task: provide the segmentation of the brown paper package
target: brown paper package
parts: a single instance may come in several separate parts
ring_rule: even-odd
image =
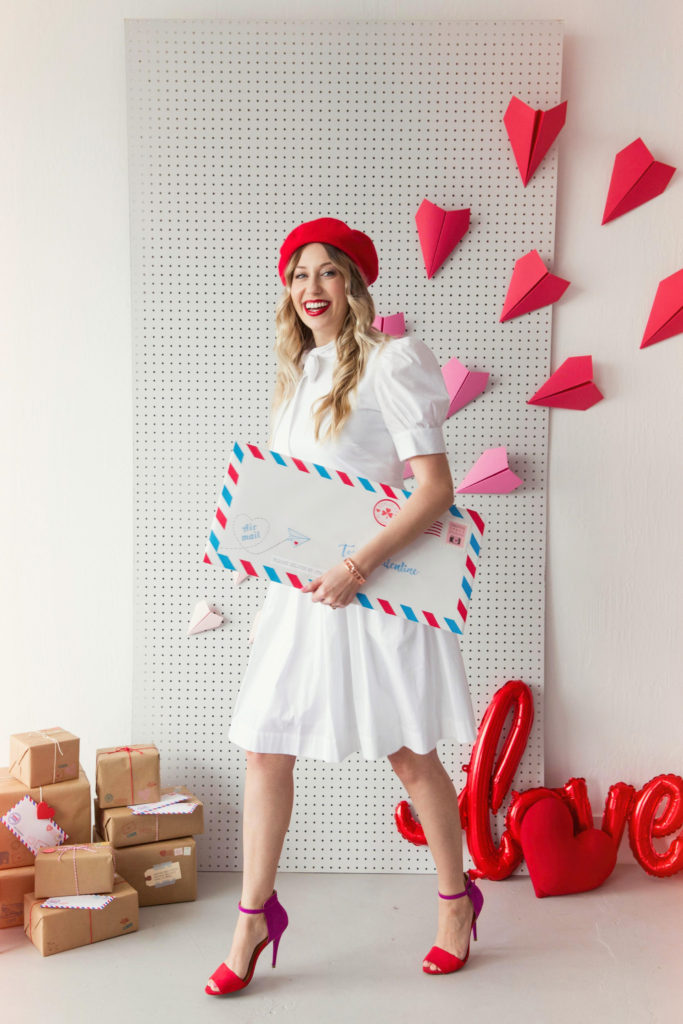
[[[77,778],[79,769],[79,756],[80,740],[72,733],[60,728],[53,728],[45,730],[10,735],[9,761],[9,773],[28,788],[43,785],[49,785]]]
[[[8,768],[0,768],[0,818],[23,797],[28,794],[38,803],[43,800],[54,809],[54,819],[67,834],[65,842],[71,844],[88,843],[90,839],[91,820],[90,785],[81,765],[78,778],[60,783],[29,789],[8,773]],[[27,865],[34,865],[35,855],[26,847],[0,821],[0,870]]]
[[[87,844],[87,848],[79,848],[66,844],[48,851],[41,850],[36,856],[35,865],[35,882],[34,893],[37,898],[91,894],[106,894],[112,892],[114,884],[114,860],[113,849],[110,843],[99,842]]]
[[[100,807],[113,807],[152,802],[159,799],[160,791],[160,761],[158,749],[152,744],[138,744],[119,748],[101,748],[96,751],[96,784],[97,802]]]
[[[45,898],[38,898],[32,893],[27,893],[24,899],[24,932],[44,957],[53,954],[138,930],[138,896],[134,888],[117,875],[115,880],[112,903],[100,910],[75,909],[46,909],[39,905]]]
[[[0,929],[23,925],[24,915],[24,897],[26,893],[34,891],[34,866],[24,866],[0,872]]]
[[[136,815],[126,807],[101,808],[94,804],[94,824],[102,838],[118,848],[165,840],[188,835],[198,835],[204,832],[203,805],[185,786],[161,788],[161,796],[176,792],[184,793],[191,802],[197,802],[198,806],[189,814]]]
[[[116,851],[117,871],[137,890],[140,907],[168,904],[196,900],[197,891],[196,843],[190,835],[167,842],[159,842],[127,847]]]

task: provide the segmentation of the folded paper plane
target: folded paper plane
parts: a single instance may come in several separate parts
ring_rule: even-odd
[[[376,316],[372,326],[378,330],[393,337],[402,337],[405,333],[404,313],[398,313],[387,316]]]
[[[516,97],[512,97],[503,119],[524,186],[526,186],[543,159],[565,123],[567,103],[566,101],[546,111],[534,109]]]
[[[602,221],[603,225],[661,194],[667,186],[676,168],[655,160],[640,137],[616,154]]]
[[[557,301],[571,283],[551,273],[547,270],[537,250],[532,250],[516,261],[501,315],[500,322],[509,320]]]
[[[488,381],[489,373],[485,372],[469,371],[455,356],[441,369],[451,401],[446,418],[450,416],[480,395],[484,390]]]
[[[662,280],[658,286],[654,301],[641,343],[640,348],[644,348],[677,334],[683,332],[683,268],[670,276]]]
[[[241,568],[232,573],[232,578],[233,586],[236,587],[238,586],[246,580],[249,579],[249,574],[242,568]]]
[[[456,493],[509,493],[524,482],[509,469],[505,445],[484,452],[467,474],[461,483],[456,489]]]
[[[421,247],[428,279],[433,276],[465,234],[470,224],[470,209],[450,211],[442,209],[425,198],[422,202],[415,217]]]
[[[527,404],[582,410],[586,410],[598,402],[604,397],[593,381],[592,356],[569,357],[529,400]]]
[[[212,608],[211,608],[206,600],[202,600],[196,606],[192,614],[188,630],[186,635],[197,634],[203,631],[216,628],[222,624],[224,620],[222,615]]]

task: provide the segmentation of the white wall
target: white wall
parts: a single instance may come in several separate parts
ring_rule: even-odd
[[[683,9],[677,0],[548,0],[372,3],[348,0],[342,11],[330,4],[328,14],[354,18],[560,18],[566,21],[564,95],[569,101],[569,118],[560,140],[559,199],[555,269],[573,285],[554,313],[553,367],[571,355],[591,353],[606,400],[586,413],[553,411],[550,430],[546,711],[546,783],[559,786],[571,775],[586,776],[595,811],[600,811],[609,784],[622,778],[639,786],[660,771],[683,772],[683,693],[680,664],[682,542],[677,513],[683,494],[680,454],[683,336],[640,351],[638,346],[657,282],[683,265],[683,144],[681,132]],[[0,186],[3,199],[3,301],[0,400],[4,499],[0,505],[2,684],[0,755],[9,732],[61,723],[81,734],[84,765],[91,775],[96,747],[128,739],[131,719],[133,552],[133,422],[124,43],[124,18],[281,17],[282,7],[273,0],[203,3],[4,0],[0,66],[3,139]],[[657,157],[682,167],[662,197],[606,227],[599,226],[614,153],[640,134]],[[308,0],[286,6],[292,19],[326,15],[319,3]]]

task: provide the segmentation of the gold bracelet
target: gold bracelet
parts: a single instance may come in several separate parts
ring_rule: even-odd
[[[366,581],[350,558],[344,558],[344,563],[348,571],[363,585]]]

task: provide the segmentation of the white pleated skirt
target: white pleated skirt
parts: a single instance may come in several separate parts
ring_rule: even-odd
[[[259,616],[249,660],[234,708],[228,735],[233,743],[256,752],[291,754],[337,763],[357,751],[367,760],[377,760],[405,746],[420,754],[430,752],[441,738],[469,744],[476,739],[475,719],[457,635],[353,604],[335,610],[292,588],[272,581]]]

